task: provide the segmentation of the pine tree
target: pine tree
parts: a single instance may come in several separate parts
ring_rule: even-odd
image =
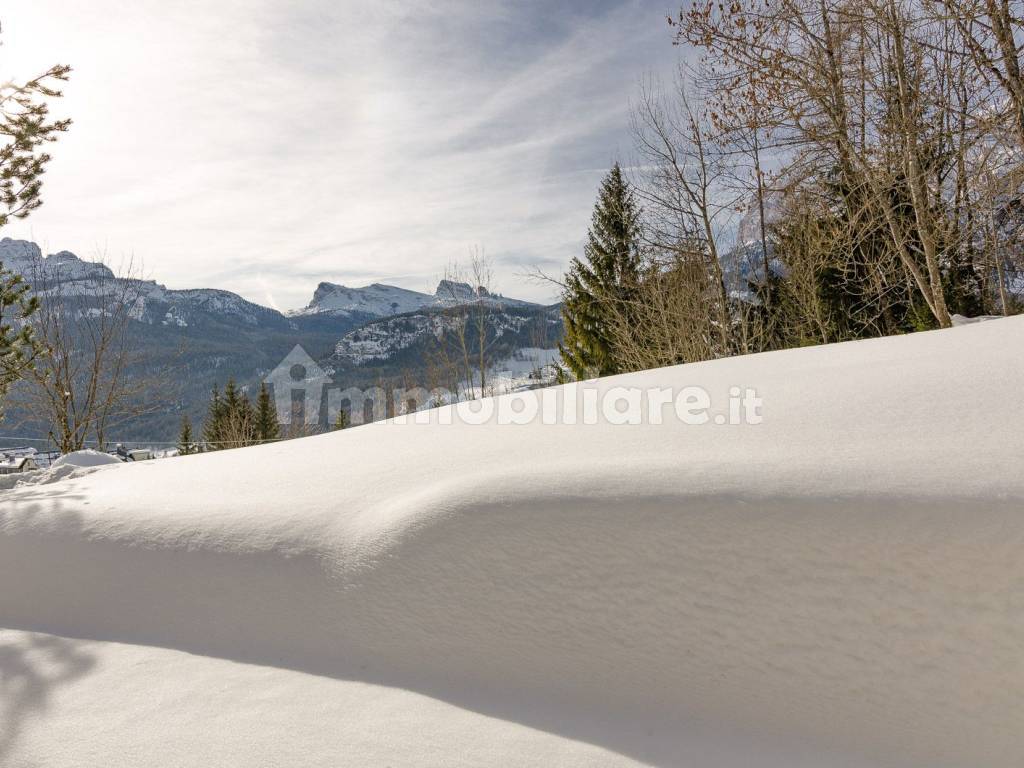
[[[206,419],[203,426],[203,439],[209,450],[218,450],[225,446],[221,445],[224,431],[223,427],[226,413],[225,403],[216,385],[212,391]]]
[[[210,450],[218,450],[248,446],[259,442],[260,428],[258,422],[258,411],[249,399],[237,386],[233,378],[229,378],[222,394],[214,387],[207,416],[203,429],[203,438]],[[267,423],[266,429],[273,431],[273,424]],[[269,408],[269,393],[265,407]]]
[[[179,455],[187,455],[199,452],[198,448],[193,439],[191,420],[187,416],[183,416],[182,421],[178,444],[178,449]]]
[[[42,176],[51,157],[44,149],[46,144],[56,141],[58,135],[69,128],[71,120],[51,120],[47,100],[63,96],[57,86],[68,79],[71,69],[65,65],[56,65],[38,77],[23,83],[0,83],[0,135],[4,142],[0,146],[0,227],[6,225],[11,218],[25,218],[41,205]]]
[[[586,378],[593,375],[607,375],[619,372],[609,328],[610,307],[617,305],[617,309],[628,308],[631,294],[639,281],[640,265],[640,211],[631,188],[623,175],[619,164],[615,163],[601,185],[582,259],[574,258],[570,267],[563,296],[563,317],[565,336],[560,348],[563,361],[577,378]]]
[[[32,364],[34,359],[42,350],[27,321],[38,310],[39,302],[37,297],[28,295],[29,287],[21,276],[5,269],[0,262],[0,415],[4,398],[9,388]]]
[[[272,441],[280,438],[280,427],[274,406],[271,400],[269,391],[265,383],[261,383],[256,408],[256,426],[257,438],[261,441]]]
[[[51,157],[42,149],[70,127],[70,120],[50,120],[47,100],[62,96],[56,85],[67,80],[71,69],[65,65],[56,65],[33,80],[20,83],[0,82],[0,228],[13,219],[24,219],[41,205],[42,176]],[[25,321],[38,310],[38,298],[28,296],[29,288],[20,276],[7,269],[0,262],[0,416],[4,398],[10,386],[32,367],[34,359],[45,351],[33,336],[31,327]]]
[[[343,409],[339,409],[338,414],[334,423],[334,430],[341,430],[347,428],[349,425],[349,417],[347,412]]]
[[[229,378],[225,386],[223,397],[224,406],[226,414],[233,414],[238,413],[242,396],[238,389],[236,384],[233,378]]]

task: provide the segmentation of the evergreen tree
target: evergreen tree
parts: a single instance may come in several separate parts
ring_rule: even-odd
[[[216,385],[212,391],[206,419],[203,426],[203,439],[209,450],[218,450],[223,447],[221,443],[223,438],[226,409],[225,403]]]
[[[32,364],[35,357],[42,351],[27,321],[39,307],[38,298],[28,295],[29,287],[21,276],[5,269],[0,262],[0,416],[4,397],[9,388]]]
[[[898,334],[916,329],[917,319],[931,327],[936,320],[909,278],[903,291],[897,285],[880,292],[878,265],[892,261],[891,236],[887,224],[872,220],[865,212],[867,206],[860,191],[846,189],[834,173],[820,178],[814,195],[825,204],[786,214],[771,226],[782,274],[772,276],[767,282],[749,287],[760,300],[755,312],[768,332],[764,348],[782,348]],[[900,183],[887,190],[892,217],[904,220],[908,239],[920,251],[906,191]],[[817,310],[809,312],[807,306],[812,304]],[[915,300],[922,304],[915,312]]]
[[[0,227],[6,225],[11,218],[24,218],[41,205],[42,176],[51,157],[44,149],[45,145],[55,141],[70,125],[70,120],[50,120],[48,100],[62,96],[57,86],[68,79],[71,69],[65,65],[56,65],[33,80],[21,83],[0,83],[0,194]]]
[[[198,452],[198,447],[193,440],[192,427],[190,420],[187,415],[182,418],[181,427],[178,444],[178,449],[179,455],[188,455]]]
[[[42,175],[51,156],[42,149],[70,126],[70,120],[50,120],[47,100],[62,96],[56,85],[68,78],[70,67],[58,64],[35,79],[20,83],[0,82],[0,228],[13,218],[22,220],[41,205]],[[5,395],[12,384],[19,379],[43,350],[26,321],[38,308],[38,298],[28,296],[29,287],[20,276],[7,269],[0,262],[0,416]]]
[[[241,447],[258,443],[260,439],[259,413],[247,396],[239,389],[233,379],[229,379],[222,394],[215,387],[211,396],[211,400],[203,430],[203,438],[209,449],[214,450]],[[265,428],[272,433],[276,421],[266,423]],[[266,406],[270,414],[268,392]]]
[[[953,253],[943,271],[943,284],[947,306],[950,313],[972,317],[985,314],[984,293],[980,277],[970,255],[958,251]]]
[[[338,414],[334,423],[334,430],[341,430],[347,428],[349,425],[349,417],[347,412],[343,409],[339,408]]]
[[[261,383],[256,408],[256,436],[261,441],[272,441],[280,438],[280,428],[273,402],[271,400],[269,391],[265,383]]]
[[[582,259],[574,257],[567,275],[563,301],[564,340],[560,346],[560,353],[565,364],[577,378],[618,373],[619,369],[609,331],[609,307],[618,304],[619,311],[630,306],[630,298],[639,280],[641,264],[640,251],[640,211],[631,188],[623,175],[619,164],[615,163],[601,185]]]
[[[225,386],[223,397],[225,414],[234,414],[239,412],[241,405],[241,395],[233,378],[229,378]]]

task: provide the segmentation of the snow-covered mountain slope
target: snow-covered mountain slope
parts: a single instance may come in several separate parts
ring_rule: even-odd
[[[6,237],[0,240],[0,261],[5,268],[27,277],[36,274],[40,269],[52,274],[59,274],[64,282],[79,284],[79,290],[85,290],[84,286],[89,282],[113,279],[114,275],[110,269],[103,264],[84,261],[68,251],[63,251],[47,256],[43,255],[38,245],[30,241],[16,240]]]
[[[399,317],[390,317],[371,322],[346,334],[336,343],[334,356],[337,360],[354,365],[360,365],[375,361],[386,360],[425,339],[438,340],[458,326],[458,319],[439,312],[419,312]]]
[[[360,288],[351,288],[326,282],[319,283],[310,303],[303,309],[287,313],[287,317],[298,318],[314,315],[332,316],[363,321],[393,316],[423,309],[451,307],[481,301],[495,307],[538,308],[536,304],[492,294],[482,288],[474,289],[467,283],[442,280],[433,295],[377,283]],[[198,321],[198,314],[214,315],[255,326],[268,322],[287,322],[280,312],[251,302],[232,292],[218,289],[169,289],[153,280],[131,279],[134,290],[129,294],[138,301],[133,313],[134,318],[145,323],[185,327]],[[93,297],[109,289],[111,282],[118,280],[110,268],[102,263],[85,261],[67,250],[45,256],[37,244],[27,241],[4,238],[0,242],[0,261],[9,269],[24,276],[37,292],[43,295],[57,293],[65,297]]]
[[[364,365],[369,363],[393,361],[408,350],[414,350],[419,361],[414,368],[422,368],[422,358],[436,356],[442,346],[449,346],[448,355],[457,355],[453,348],[458,345],[450,338],[461,326],[470,338],[467,343],[474,348],[479,319],[444,307],[432,306],[419,311],[371,321],[345,334],[336,344],[332,362],[347,365]],[[561,315],[557,307],[543,307],[536,305],[492,306],[482,319],[488,339],[489,356],[493,359],[503,354],[512,355],[519,349],[542,343],[552,350],[562,335]]]
[[[537,307],[533,303],[509,298],[488,292],[485,288],[474,289],[471,284],[441,279],[433,295],[378,283],[359,288],[351,288],[341,285],[325,282],[319,284],[310,303],[306,307],[290,314],[297,315],[324,314],[364,316],[368,318],[378,318],[392,316],[429,308],[458,306],[482,300],[492,306],[507,307]]]
[[[352,288],[327,282],[321,282],[316,289],[310,303],[304,308],[292,314],[306,314],[330,313],[339,314],[363,314],[369,317],[380,317],[413,311],[433,303],[434,299],[431,295],[387,285],[376,283],[360,288]]]
[[[486,287],[480,286],[475,288],[468,283],[442,279],[435,290],[434,297],[434,303],[443,307],[453,307],[482,302],[492,307],[509,308],[534,308],[541,306],[534,303],[510,298],[488,291]]]
[[[136,302],[131,312],[133,319],[152,325],[157,324],[184,327],[199,321],[199,315],[210,315],[238,321],[254,326],[267,321],[283,320],[281,313],[246,300],[232,292],[216,289],[194,289],[172,290],[152,280],[133,279],[127,281],[133,287],[122,294]],[[7,268],[22,275],[32,286],[34,291],[42,295],[57,294],[65,298],[82,298],[87,300],[112,291],[111,286],[115,281],[124,284],[124,280],[115,276],[111,269],[102,263],[85,261],[66,250],[45,257],[36,243],[5,238],[0,243],[0,262]]]
[[[319,315],[350,316],[363,319],[386,317],[432,307],[450,307],[482,300],[493,306],[525,308],[539,305],[490,293],[484,288],[473,289],[469,284],[442,279],[433,295],[378,283],[355,289],[323,281],[319,284],[310,303],[304,309],[288,312],[289,316]],[[45,256],[36,243],[4,237],[0,242],[0,263],[31,281],[44,276],[50,292],[58,291],[66,296],[95,294],[105,282],[116,279],[111,269],[102,263],[85,261],[67,250]],[[171,290],[152,280],[132,280],[143,302],[174,305],[175,309],[165,324],[179,324],[182,311],[187,313],[189,306],[199,305],[203,310],[246,317],[252,323],[256,314],[269,312],[280,316],[277,311],[256,305],[229,291],[214,289]]]
[[[95,470],[86,476],[5,492],[0,503],[0,624],[23,632],[0,633],[3,764],[52,766],[293,765],[319,766],[626,765],[809,768],[845,766],[1017,766],[1024,751],[1024,515],[1024,475],[1019,470],[1024,413],[1012,399],[1024,380],[1024,317],[927,333],[736,358],[609,378],[592,385],[610,407],[593,420],[560,418],[559,403],[590,385],[534,391],[440,409],[431,424],[386,422],[274,445]],[[641,424],[614,424],[633,388],[659,398],[667,387],[687,399],[698,384],[709,393],[712,413],[725,413],[730,387],[753,387],[763,402],[758,425],[685,424],[665,408],[660,423],[643,408]],[[520,426],[482,419],[489,406],[520,415],[536,406],[545,414]]]

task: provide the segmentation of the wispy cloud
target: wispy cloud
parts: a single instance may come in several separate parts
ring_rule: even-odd
[[[27,70],[61,60],[76,66],[64,108],[77,122],[55,151],[43,210],[4,234],[36,237],[56,247],[89,253],[100,241],[112,252],[135,252],[156,278],[173,286],[215,286],[284,308],[303,305],[320,279],[359,284],[376,279],[427,290],[448,263],[479,243],[497,260],[498,288],[505,293],[550,300],[550,289],[522,279],[523,265],[542,264],[549,270],[567,262],[583,242],[596,184],[613,158],[629,155],[628,101],[644,72],[670,70],[675,57],[663,19],[672,7],[649,2],[493,3],[462,0],[428,3],[310,0],[179,2],[93,0],[87,5],[38,0],[5,12],[5,36],[0,63]]]

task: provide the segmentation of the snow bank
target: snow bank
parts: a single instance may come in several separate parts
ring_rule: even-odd
[[[70,478],[80,477],[95,471],[101,467],[80,467],[69,464],[61,466],[54,466],[41,470],[35,470],[22,473],[0,476],[0,491],[33,486],[46,485]]]
[[[93,450],[81,450],[64,455],[53,461],[48,468],[15,474],[0,476],[0,491],[33,486],[47,485],[66,479],[84,476],[104,466],[113,465],[124,466],[123,462],[111,455]]]
[[[110,454],[95,450],[87,449],[72,452],[61,456],[51,464],[55,467],[64,466],[87,467],[92,467],[123,463],[120,459]]]
[[[1023,317],[910,336],[774,353],[609,378],[599,388],[703,386],[715,398],[737,387],[754,387],[763,401],[764,423],[734,426],[663,424],[373,425],[287,443],[126,466],[0,496],[0,623],[17,630],[0,664],[27,665],[53,681],[50,702],[8,728],[8,760],[62,765],[174,765],[202,759],[218,765],[393,765],[1011,766],[1024,751],[1024,515],[1024,475],[1020,471]],[[225,745],[274,744],[266,763]]]
[[[958,314],[954,314],[951,317],[952,326],[956,327],[994,320],[1002,319],[1002,316],[996,315],[983,315],[974,317],[970,317]]]

